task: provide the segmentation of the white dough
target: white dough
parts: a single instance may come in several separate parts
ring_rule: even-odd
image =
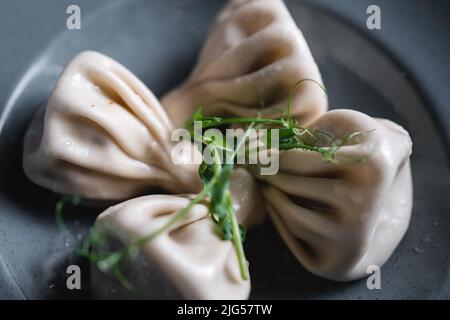
[[[231,241],[222,240],[215,225],[208,216],[208,209],[202,203],[194,206],[186,218],[142,247],[140,253],[140,259],[132,265],[130,270],[125,270],[126,278],[137,281],[132,284],[136,286],[135,292],[126,291],[115,279],[104,277],[94,264],[92,266],[91,278],[95,298],[116,298],[120,297],[149,298],[156,299],[181,297],[187,299],[247,299],[250,292],[250,281],[242,279],[240,272],[235,249]],[[187,206],[189,202],[188,198],[172,195],[151,195],[130,200],[110,208],[101,214],[97,219],[96,226],[106,228],[109,232],[110,237],[126,244],[146,236],[165,224],[177,211]]]
[[[202,50],[192,74],[183,84],[163,97],[162,103],[176,126],[182,127],[198,107],[202,106],[206,115],[218,116],[223,115],[256,116],[259,112],[266,117],[277,117],[287,110],[289,92],[296,82],[303,79],[312,79],[322,84],[321,76],[304,37],[281,0],[232,0],[219,14]],[[302,126],[307,124],[327,110],[327,99],[321,88],[313,82],[303,82],[294,91],[292,102],[292,113]]]
[[[77,194],[86,199],[101,201],[116,201],[151,192],[155,188],[161,189],[174,193],[198,192],[201,188],[197,164],[175,164],[171,157],[173,145],[169,142],[173,126],[159,102],[146,86],[128,70],[117,62],[99,53],[87,51],[78,55],[67,65],[59,79],[45,109],[35,117],[28,130],[25,140],[23,164],[26,175],[34,182],[55,192],[66,194]],[[197,152],[191,143],[186,143],[185,152]]]
[[[366,135],[362,143],[345,146],[338,151],[337,163],[326,163],[318,153],[299,150],[280,151],[280,171],[277,175],[259,177],[267,183],[263,188],[268,210],[277,228],[287,244],[300,263],[316,275],[335,280],[344,281],[367,277],[367,267],[371,265],[382,266],[392,253],[404,235],[408,227],[412,208],[412,183],[409,160],[412,148],[412,144],[408,134],[403,128],[388,120],[375,119],[359,112],[348,110],[335,110],[327,113],[312,124],[312,128],[321,129],[337,137],[341,137],[357,131],[364,132],[374,130]],[[368,158],[365,162],[355,162],[363,158]]]

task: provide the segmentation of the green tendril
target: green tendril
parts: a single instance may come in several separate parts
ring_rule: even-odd
[[[296,82],[292,87],[289,93],[288,98],[287,117],[289,120],[291,117],[292,101],[292,97],[294,93],[294,90],[301,84],[305,82],[311,82],[315,84],[321,88],[324,92],[326,96],[328,94],[327,91],[323,85],[319,82],[313,79],[311,79],[305,78],[307,79],[302,79]]]
[[[212,149],[213,163],[207,163],[204,158],[198,172],[203,184],[203,190],[191,200],[188,205],[175,213],[167,223],[146,236],[134,241],[117,251],[105,252],[104,248],[107,243],[108,229],[106,224],[102,224],[100,229],[95,225],[78,250],[79,254],[89,258],[91,262],[95,262],[100,270],[104,272],[110,272],[127,288],[131,290],[135,287],[126,278],[120,269],[121,262],[126,259],[137,257],[142,246],[151,241],[185,219],[194,206],[201,203],[208,206],[209,216],[220,232],[221,237],[232,242],[236,252],[240,273],[243,280],[249,280],[249,271],[243,245],[246,235],[245,228],[238,223],[237,216],[233,206],[233,200],[230,188],[232,172],[234,168],[234,161],[239,151],[249,137],[251,129],[268,129],[266,136],[267,146],[271,149],[271,129],[279,130],[278,140],[279,150],[286,150],[297,149],[318,153],[325,161],[337,163],[336,154],[341,147],[351,144],[361,143],[367,134],[371,132],[355,132],[343,137],[335,137],[331,134],[321,130],[299,127],[297,122],[292,116],[292,99],[295,89],[300,85],[306,82],[311,82],[317,85],[327,94],[326,90],[322,84],[312,79],[303,79],[296,82],[289,92],[287,110],[277,118],[263,118],[259,112],[256,117],[233,117],[205,116],[200,106],[186,123],[186,127],[189,131],[194,142],[198,142],[201,150],[208,146]],[[226,139],[218,141],[211,137],[205,137],[203,133],[195,132],[195,122],[201,122],[201,129],[217,128],[235,124],[246,125],[246,130],[243,137],[239,139],[236,146],[229,145]],[[62,219],[63,206],[68,202],[77,205],[80,201],[80,197],[66,197],[56,204],[56,222],[60,230],[66,234],[70,234]],[[225,164],[221,159],[220,154],[225,154]]]

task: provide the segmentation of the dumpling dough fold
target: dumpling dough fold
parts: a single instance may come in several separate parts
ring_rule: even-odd
[[[299,150],[282,151],[280,155],[280,172],[276,175],[259,177],[266,182],[263,191],[269,213],[284,240],[301,264],[316,275],[335,280],[344,281],[367,277],[367,268],[371,265],[382,266],[393,252],[405,233],[409,224],[412,207],[412,183],[409,160],[412,148],[412,144],[408,133],[400,126],[388,120],[375,119],[359,112],[348,110],[336,110],[326,113],[311,126],[339,137],[356,132],[367,132],[362,142],[342,147],[338,152],[337,163],[327,163],[316,153]]]
[[[202,204],[196,204],[185,219],[179,222],[168,230],[143,246],[140,251],[140,256],[137,263],[131,264],[130,269],[125,270],[125,275],[136,287],[134,294],[126,289],[115,279],[100,272],[95,265],[92,265],[91,279],[95,298],[142,298],[157,299],[170,298],[201,299],[247,299],[250,292],[250,280],[245,281],[241,278],[236,253],[231,241],[222,240],[213,222],[208,216],[208,208]],[[119,242],[118,248],[151,233],[169,221],[177,211],[187,206],[190,200],[185,197],[170,195],[151,195],[130,200],[110,208],[101,214],[97,219],[96,226],[107,230],[111,241],[107,242],[107,246],[116,245],[114,239]]]
[[[174,146],[170,141],[173,125],[152,92],[135,76],[128,70],[117,62],[108,57],[96,52],[87,51],[76,56],[66,67],[61,75],[45,109],[40,111],[33,120],[26,135],[23,162],[25,173],[32,181],[53,191],[64,194],[78,194],[85,199],[113,201],[128,199],[133,196],[141,195],[156,188],[175,193],[199,192],[201,185],[197,171],[199,166],[185,161],[196,151],[191,143],[183,144],[176,155],[180,164],[176,164],[170,156]]]
[[[259,113],[267,117],[277,117],[287,110],[289,92],[296,82],[303,79],[312,79],[322,84],[321,76],[305,39],[284,4],[282,0],[232,0],[219,14],[202,50],[195,67],[189,78],[177,88],[163,97],[162,103],[176,126],[181,127],[199,106],[203,107],[205,115],[216,116],[222,115],[255,116]],[[292,114],[303,125],[310,122],[327,110],[327,99],[320,86],[311,82],[303,82],[294,91],[292,102]]]
[[[261,224],[266,215],[266,210],[264,206],[264,199],[263,199],[260,187],[251,174],[246,170],[242,168],[235,168],[233,171],[230,184],[230,190],[233,200],[233,204],[239,223],[248,228]]]

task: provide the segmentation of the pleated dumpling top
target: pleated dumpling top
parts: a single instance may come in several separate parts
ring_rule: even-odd
[[[268,210],[277,228],[287,244],[300,263],[310,271],[322,277],[342,281],[353,280],[367,276],[367,268],[372,265],[382,266],[395,249],[407,230],[412,209],[412,183],[409,159],[412,148],[411,140],[407,132],[400,126],[388,120],[375,119],[357,111],[347,110],[336,110],[328,112],[312,124],[313,128],[322,130],[337,137],[342,137],[355,132],[364,132],[362,141],[341,147],[336,156],[337,163],[330,163],[323,160],[320,154],[299,149],[280,152],[280,171],[277,175],[259,177],[265,182],[263,190]]]
[[[161,101],[176,126],[181,127],[199,106],[203,107],[205,115],[216,116],[223,115],[246,116],[254,116],[261,114],[266,117],[277,117],[287,110],[289,92],[297,81],[308,79],[316,81],[319,85],[309,81],[297,86],[293,92],[292,113],[302,126],[309,123],[327,110],[327,98],[320,86],[322,82],[320,72],[304,37],[282,0],[231,0],[218,16],[202,50],[192,74],[181,85],[164,96]]]
[[[34,182],[55,192],[66,194],[77,194],[86,199],[101,201],[116,201],[147,193],[153,189],[164,189],[172,193],[198,192],[201,188],[197,165],[178,159],[182,164],[178,164],[170,157],[174,146],[170,141],[173,125],[152,92],[136,77],[127,69],[112,59],[99,53],[87,51],[77,55],[66,67],[60,77],[46,107],[36,115],[29,128],[25,138],[23,165],[26,175]],[[176,153],[180,158],[196,151],[191,143],[186,143],[181,152]]]

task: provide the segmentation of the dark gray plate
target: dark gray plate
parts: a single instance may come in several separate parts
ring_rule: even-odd
[[[81,31],[64,31],[38,56],[11,94],[0,118],[0,167],[2,175],[0,185],[0,298],[89,298],[89,276],[86,262],[73,256],[56,229],[53,212],[58,196],[33,184],[25,178],[21,168],[22,139],[27,124],[34,111],[46,101],[64,65],[78,52],[89,49],[99,51],[115,58],[134,72],[159,96],[183,79],[192,67],[209,25],[224,1],[140,1],[114,2],[84,17]],[[295,260],[267,221],[263,227],[250,231],[246,245],[252,273],[252,298],[370,298],[449,298],[449,272],[450,232],[449,205],[450,175],[447,154],[448,150],[443,141],[441,131],[431,116],[430,107],[420,93],[421,89],[405,76],[405,70],[384,50],[340,19],[318,8],[292,1],[287,1],[290,11],[302,29],[320,66],[333,108],[351,108],[365,112],[373,116],[389,118],[402,124],[411,134],[414,144],[412,163],[414,182],[414,210],[409,231],[389,261],[382,269],[382,290],[368,290],[365,280],[348,283],[336,283],[318,278],[305,271]],[[81,235],[89,228],[100,210],[77,208],[68,212],[69,225]],[[83,290],[69,292],[65,287],[65,268],[74,261],[82,266]]]

